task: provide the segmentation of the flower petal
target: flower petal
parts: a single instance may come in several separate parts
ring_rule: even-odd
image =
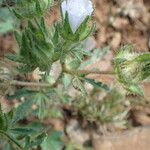
[[[65,17],[66,10],[68,13],[69,19],[69,23],[74,34],[76,31],[85,19],[86,17],[91,15],[93,11],[93,9],[92,2],[89,0],[65,0],[62,4],[61,6],[62,8],[63,17]]]

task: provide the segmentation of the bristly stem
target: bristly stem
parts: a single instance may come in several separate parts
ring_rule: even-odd
[[[20,81],[14,80],[12,81],[11,81],[10,85],[17,86],[21,86],[34,87],[38,87],[43,88],[46,87],[44,88],[52,87],[54,86],[48,83],[42,83],[34,82],[30,82]]]
[[[112,75],[116,74],[112,71],[106,71],[92,70],[71,70],[65,69],[64,71],[67,73],[74,75],[78,75],[85,74],[83,75],[93,74],[106,75]]]
[[[84,75],[93,74],[106,75],[113,75],[116,73],[113,71],[106,71],[92,70],[73,70],[67,69],[65,65],[62,65],[62,70],[67,73],[73,75]]]
[[[116,74],[112,71],[104,71],[88,70],[69,70],[65,68],[63,68],[63,71],[69,74],[73,75],[77,75],[77,76],[82,75],[95,74],[108,75],[112,75]],[[15,86],[21,86],[32,87],[47,88],[51,88],[56,86],[55,82],[54,84],[44,83],[32,82],[20,81],[14,80],[12,81],[11,81],[10,85]]]

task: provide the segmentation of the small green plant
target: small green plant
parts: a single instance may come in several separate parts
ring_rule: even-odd
[[[42,150],[60,150],[64,148],[68,150],[78,149],[70,145],[64,144],[61,140],[63,134],[58,132],[54,132],[40,122],[48,117],[63,118],[63,107],[67,105],[75,111],[80,113],[84,118],[90,122],[98,121],[102,124],[106,124],[110,122],[114,124],[118,124],[122,126],[127,126],[127,121],[128,109],[126,109],[122,95],[118,93],[116,89],[96,80],[88,78],[88,74],[99,74],[115,76],[118,82],[129,92],[140,96],[144,96],[144,93],[139,85],[150,76],[150,53],[139,54],[134,52],[132,46],[128,45],[121,48],[117,53],[114,58],[113,66],[114,70],[110,71],[105,71],[94,68],[91,70],[84,70],[85,66],[92,63],[96,59],[104,56],[107,52],[109,48],[100,49],[96,49],[91,52],[89,52],[85,49],[84,42],[95,30],[95,23],[88,25],[92,20],[92,15],[94,11],[92,2],[89,0],[65,0],[60,3],[61,20],[59,21],[50,28],[47,24],[43,16],[55,3],[51,0],[16,0],[14,6],[10,8],[10,13],[13,13],[19,21],[23,21],[25,27],[21,30],[15,30],[14,34],[19,47],[19,52],[14,55],[10,54],[5,57],[10,61],[14,61],[15,67],[11,68],[1,62],[0,79],[0,93],[8,97],[9,100],[17,99],[21,105],[6,114],[0,105],[0,135],[2,140],[4,140],[3,145],[10,150],[16,149],[29,150],[35,149],[41,147]],[[25,76],[34,72],[36,70],[38,70],[38,80],[34,81],[26,81]],[[38,123],[33,121],[34,122],[21,125],[22,120],[31,116],[37,119],[38,117]],[[56,70],[61,69],[58,78],[55,72],[52,76],[53,67],[57,61]],[[106,95],[103,100],[100,100],[98,95],[102,90]],[[85,84],[90,84],[93,88],[91,94],[86,88]],[[14,93],[10,95],[9,91],[11,87],[15,87]]]

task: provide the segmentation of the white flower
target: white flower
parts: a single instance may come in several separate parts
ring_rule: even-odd
[[[69,23],[74,34],[76,31],[82,23],[86,18],[87,16],[91,16],[91,15],[93,11],[93,6],[91,0],[64,0],[62,3],[61,7],[62,9],[63,17],[65,18],[66,11],[68,13]]]

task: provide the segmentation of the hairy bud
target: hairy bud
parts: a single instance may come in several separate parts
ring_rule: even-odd
[[[82,23],[86,18],[87,16],[91,16],[91,15],[93,11],[93,6],[91,1],[89,0],[67,0],[63,1],[61,6],[62,8],[63,17],[65,18],[66,11],[68,14],[69,23],[74,34],[76,31]]]
[[[137,94],[139,94],[137,88],[139,89],[138,84],[139,84],[144,80],[150,76],[150,54],[148,53],[143,54],[133,53],[132,49],[133,49],[130,45],[124,47],[119,51],[114,60],[114,65],[117,78],[120,83],[128,90]]]
[[[62,3],[61,7],[62,11],[63,21],[63,25],[60,25],[59,28],[61,35],[65,40],[75,42],[79,42],[84,40],[92,33],[95,28],[95,24],[91,27],[88,25],[91,18],[91,16],[94,10],[93,7],[92,2],[89,0],[64,0]]]

